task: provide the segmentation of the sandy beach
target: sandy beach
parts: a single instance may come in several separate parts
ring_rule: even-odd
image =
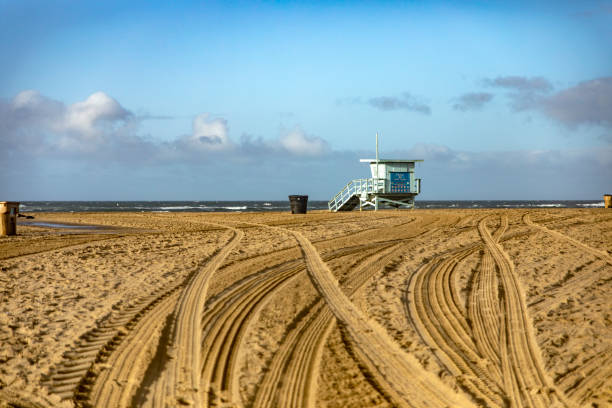
[[[430,407],[509,406],[542,407],[612,406],[612,211],[601,209],[515,209],[511,210],[426,210],[332,213],[318,211],[303,215],[278,213],[37,213],[32,221],[75,225],[67,228],[19,224],[17,237],[0,237],[0,406],[37,407],[221,406],[226,407]]]

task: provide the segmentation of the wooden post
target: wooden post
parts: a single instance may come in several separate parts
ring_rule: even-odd
[[[13,202],[5,201],[0,203],[0,235],[5,236],[12,235],[16,235],[17,216],[19,212],[19,202]]]

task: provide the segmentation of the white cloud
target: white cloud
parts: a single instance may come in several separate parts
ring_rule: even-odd
[[[276,173],[279,166],[288,169],[286,174],[278,175],[279,183],[286,183],[289,190],[295,180],[287,181],[288,174],[301,178],[304,163],[314,163],[319,175],[317,190],[333,194],[348,180],[360,176],[349,169],[360,168],[358,162],[361,152],[334,152],[324,139],[308,134],[300,128],[282,132],[277,138],[250,137],[244,134],[237,142],[231,139],[227,120],[202,113],[193,119],[191,132],[168,142],[154,143],[139,135],[137,126],[140,120],[106,93],[95,93],[82,101],[69,105],[47,98],[36,91],[23,91],[10,100],[0,101],[0,139],[3,147],[0,151],[0,159],[34,163],[56,162],[69,163],[76,168],[87,162],[86,168],[102,163],[120,168],[136,164],[144,173],[165,174],[164,170],[176,165],[191,174],[196,174],[198,167],[213,163],[230,177],[249,167],[250,185],[246,181],[240,188],[251,188],[253,180]],[[424,187],[430,198],[527,198],[531,197],[592,198],[609,186],[608,176],[612,170],[612,151],[609,146],[578,150],[531,150],[496,152],[479,152],[455,150],[445,145],[418,144],[408,151],[396,152],[391,156],[426,160],[418,168],[419,176],[424,178]],[[607,119],[607,80],[602,83],[586,83],[548,96],[556,102],[557,115],[564,114],[580,100],[585,107],[599,106],[604,109],[579,111],[571,123],[600,123]],[[307,186],[310,177],[301,181]],[[132,183],[138,185],[138,180],[132,177]],[[369,172],[363,167],[364,176]]]
[[[194,118],[192,126],[192,133],[189,139],[189,143],[194,147],[205,150],[225,150],[232,147],[232,143],[228,136],[228,128],[227,121],[222,118],[211,119],[209,113],[203,113]]]
[[[66,107],[61,102],[55,101],[45,97],[35,90],[26,90],[19,93],[7,104],[3,104],[1,108],[4,114],[2,118],[5,125],[15,129],[30,126],[54,126],[64,113]]]
[[[12,104],[14,109],[30,109],[43,104],[45,100],[39,92],[35,90],[26,90],[17,94],[13,99]]]
[[[4,157],[31,156],[52,157],[123,162],[173,163],[186,162],[199,162],[220,155],[225,159],[242,162],[256,160],[266,157],[279,157],[296,156],[313,158],[329,152],[329,147],[326,141],[318,137],[306,135],[301,129],[292,130],[275,139],[253,138],[243,134],[238,144],[229,135],[228,121],[224,118],[214,118],[208,113],[201,113],[193,118],[191,133],[177,137],[172,141],[155,143],[139,134],[138,127],[142,118],[134,115],[116,100],[103,92],[97,92],[80,101],[70,105],[46,97],[34,90],[19,92],[11,101],[0,101],[0,135],[4,148],[0,153]]]
[[[8,148],[15,150],[26,149],[42,153],[46,151],[69,152],[92,152],[111,144],[121,143],[121,138],[132,138],[131,132],[136,124],[133,115],[115,100],[103,92],[97,92],[91,95],[85,100],[67,106],[61,102],[47,98],[34,90],[27,90],[19,93],[8,103],[0,103],[0,119],[3,123],[0,136],[8,142]]]
[[[115,192],[115,180],[101,178],[99,170],[113,166],[128,185],[136,186],[132,198],[137,199],[140,194],[151,194],[152,179],[157,187],[162,179],[169,185],[181,184],[185,195],[193,194],[193,180],[197,179],[202,190],[214,187],[220,197],[244,198],[243,194],[262,194],[262,188],[269,188],[269,196],[284,191],[293,192],[296,185],[322,199],[333,196],[348,180],[370,173],[358,161],[363,152],[333,151],[324,139],[307,134],[299,128],[284,132],[277,138],[250,137],[245,135],[236,143],[230,136],[227,120],[202,113],[193,119],[191,132],[170,142],[153,143],[138,134],[138,119],[111,97],[103,93],[95,93],[82,101],[69,105],[47,98],[36,91],[23,91],[7,102],[0,100],[0,155],[9,172],[2,173],[0,183],[7,191],[22,192],[47,190],[50,170],[63,177],[65,191],[73,191],[73,171],[83,172],[82,181],[98,177],[100,186]],[[422,199],[509,199],[542,198],[593,199],[609,188],[609,175],[612,170],[612,147],[606,146],[577,150],[528,150],[475,152],[455,150],[447,146],[432,144],[418,144],[408,151],[390,152],[392,157],[426,160],[417,167],[417,175],[424,179]],[[565,115],[570,108],[582,100],[585,108],[569,118],[571,123],[598,123],[607,120],[607,97],[605,91],[608,81],[602,83],[589,83],[551,95],[557,115]],[[214,163],[217,173],[232,180],[231,187],[218,187],[218,180],[199,176],[209,163]],[[275,184],[258,185],[258,180],[274,175]],[[184,171],[184,177],[173,176],[172,169]],[[88,192],[90,185],[82,183],[77,188]],[[129,165],[141,171],[124,171]],[[304,172],[304,162],[311,170]],[[280,175],[277,169],[282,166],[284,170]],[[594,106],[604,109],[585,109]],[[33,181],[24,184],[24,178]]]
[[[327,142],[320,138],[308,136],[300,129],[295,129],[282,136],[279,140],[280,145],[288,152],[300,156],[317,156],[323,154],[328,151],[329,146],[328,146]]]
[[[96,92],[88,97],[85,101],[77,102],[67,107],[63,116],[59,121],[55,129],[60,136],[58,144],[62,149],[78,151],[94,151],[101,145],[118,141],[113,139],[121,138],[124,133],[129,130],[133,116],[130,112],[125,109],[114,99],[103,92]]]
[[[125,109],[114,99],[103,92],[96,92],[88,97],[85,101],[75,103],[67,107],[65,114],[63,125],[64,130],[77,133],[86,137],[94,137],[100,134],[104,130],[98,127],[130,119],[131,113]]]

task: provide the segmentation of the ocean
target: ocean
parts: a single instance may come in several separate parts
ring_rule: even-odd
[[[29,201],[21,202],[20,212],[271,212],[275,211],[285,212],[290,211],[289,200],[283,201]],[[604,208],[604,202],[599,200],[470,200],[424,201],[416,200],[416,208],[427,209],[472,208]],[[328,210],[328,201],[314,201],[308,201],[308,210]]]

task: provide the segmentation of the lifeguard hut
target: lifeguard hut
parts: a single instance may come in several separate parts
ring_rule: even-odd
[[[360,162],[369,163],[371,172],[372,178],[351,180],[328,204],[329,210],[333,212],[342,211],[350,211],[359,206],[360,210],[365,207],[372,206],[377,211],[380,205],[386,205],[397,208],[414,208],[414,198],[420,193],[422,180],[414,177],[415,166],[416,162],[420,162],[424,160],[384,159],[378,159],[378,133],[376,139],[376,159],[361,159]]]

